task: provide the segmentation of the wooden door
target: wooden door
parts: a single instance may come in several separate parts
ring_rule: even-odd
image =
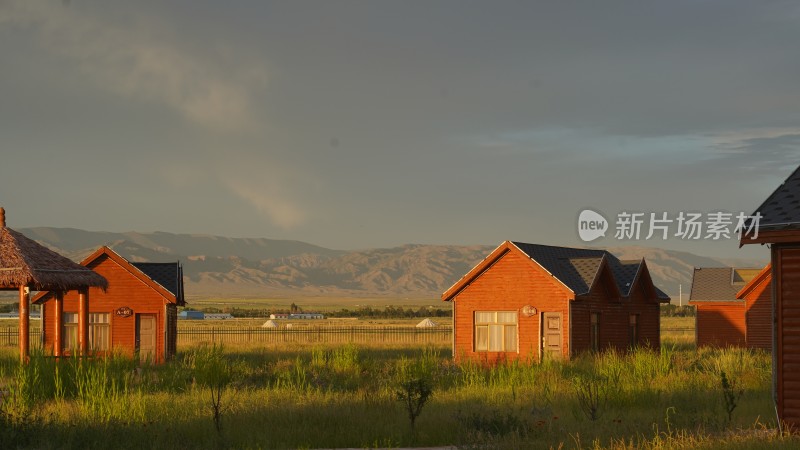
[[[152,314],[137,314],[136,335],[137,350],[140,360],[147,360],[154,361],[156,357],[157,337],[156,315]]]
[[[542,338],[542,344],[541,353],[544,358],[548,358],[561,359],[563,355],[562,348],[562,317],[561,313],[551,312],[544,312],[542,315],[542,328],[541,332]]]

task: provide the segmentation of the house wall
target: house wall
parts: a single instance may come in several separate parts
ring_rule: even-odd
[[[717,347],[746,346],[745,302],[741,301],[723,302],[724,301],[704,302],[690,302],[696,307],[696,338],[697,346],[712,346]]]
[[[760,283],[751,290],[745,298],[746,304],[746,343],[749,348],[763,349],[768,351],[772,349],[772,303],[771,276],[767,275]]]
[[[774,244],[772,248],[772,263],[776,302],[775,308],[776,320],[775,340],[776,344],[773,354],[778,416],[789,427],[796,431],[800,425],[800,365],[800,341],[797,337],[800,333],[800,283],[800,247],[789,244]],[[796,241],[800,241],[799,235]]]
[[[631,348],[630,327],[630,315],[637,315],[638,326],[637,345],[653,348],[660,348],[660,306],[654,299],[649,299],[643,289],[643,277],[639,277],[631,292],[630,297],[617,298],[610,287],[614,281],[607,272],[597,282],[588,295],[580,296],[572,303],[572,355],[591,350],[590,323],[590,313],[595,312],[600,314],[599,329],[599,349],[614,349],[624,352]]]
[[[98,288],[90,288],[89,293],[89,313],[109,312],[110,330],[110,344],[112,348],[128,355],[134,355],[136,344],[136,314],[152,314],[156,316],[156,361],[163,361],[165,344],[164,339],[165,309],[166,299],[114,261],[104,255],[88,266],[108,280],[109,286],[106,292]],[[44,300],[43,309],[44,347],[52,350],[55,331],[55,304],[50,293]],[[64,312],[78,312],[78,292],[70,291],[64,295]],[[126,317],[118,317],[113,311],[124,306],[132,307],[133,315]]]
[[[570,323],[569,310],[570,292],[547,272],[518,251],[510,250],[454,297],[454,355],[457,359],[470,358],[492,363],[504,359],[508,360],[532,358],[538,361],[540,354],[540,331],[542,312],[560,312],[562,317],[562,352],[564,357],[569,356],[569,329]],[[474,311],[518,311],[518,352],[474,352]],[[538,313],[530,317],[525,317],[520,310],[527,305],[535,306]]]

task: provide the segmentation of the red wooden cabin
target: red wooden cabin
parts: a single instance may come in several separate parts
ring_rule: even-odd
[[[545,355],[556,358],[567,358],[581,352],[615,348],[624,351],[635,345],[658,348],[660,341],[660,303],[668,302],[670,298],[654,285],[644,260],[620,261],[607,251],[547,246],[506,241],[444,293],[442,299],[453,303],[453,352],[456,359],[469,358],[493,362],[501,360],[526,359],[537,361]]]
[[[107,247],[102,247],[82,261],[80,265],[90,268],[108,280],[108,290],[90,288],[91,300],[89,304],[89,346],[96,353],[103,353],[113,349],[129,355],[160,362],[175,355],[177,336],[177,306],[184,306],[182,271],[180,263],[132,263]],[[77,344],[76,322],[78,307],[77,295],[65,294],[61,302],[53,292],[42,292],[34,298],[34,303],[42,305],[43,342],[56,356],[72,354]]]
[[[774,397],[779,422],[796,431],[800,428],[800,364],[800,166],[756,209],[752,216],[759,215],[758,227],[749,227],[756,224],[754,219],[747,224],[740,240],[740,245],[751,244],[770,244],[772,289],[773,343],[773,375]]]
[[[771,349],[771,302],[769,295],[770,279],[764,280],[770,269],[744,268],[695,268],[694,272],[689,304],[696,307],[696,342],[698,346],[739,347]]]

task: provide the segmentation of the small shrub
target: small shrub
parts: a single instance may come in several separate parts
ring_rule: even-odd
[[[595,421],[600,418],[608,401],[609,393],[609,383],[606,377],[595,374],[573,377],[573,385],[580,409],[590,420]]]
[[[232,377],[228,362],[224,359],[223,345],[215,345],[209,346],[204,346],[197,349],[191,358],[195,375],[195,379],[198,384],[208,389],[209,395],[209,404],[215,428],[219,433],[221,430],[221,420],[223,409],[223,395],[231,381]]]
[[[730,380],[724,370],[720,372],[720,383],[723,395],[725,410],[728,416],[728,421],[731,422],[733,412],[738,405],[740,399],[744,392],[742,388],[738,387],[738,383],[731,379]]]
[[[401,382],[396,392],[396,397],[398,401],[402,401],[407,411],[410,423],[412,442],[413,443],[416,435],[415,430],[415,423],[423,408],[432,394],[432,387],[428,381],[424,378],[416,378]]]

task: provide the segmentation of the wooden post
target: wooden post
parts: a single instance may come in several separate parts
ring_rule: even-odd
[[[60,291],[56,291],[54,300],[55,312],[54,317],[55,327],[54,332],[53,355],[57,357],[62,356],[63,340],[63,305],[64,293]]]
[[[20,361],[27,362],[29,357],[29,310],[30,306],[29,289],[27,286],[19,286],[19,339]]]
[[[80,354],[84,356],[88,355],[89,347],[89,318],[88,295],[88,289],[81,289],[79,292],[79,306],[78,329],[78,335]]]

